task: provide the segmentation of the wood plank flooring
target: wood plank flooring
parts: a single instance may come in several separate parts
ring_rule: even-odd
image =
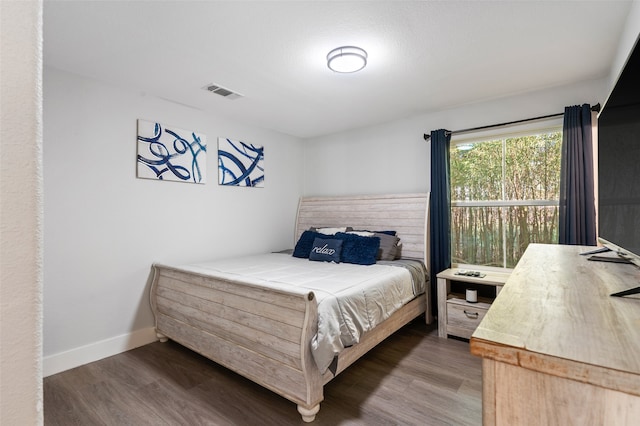
[[[55,375],[44,378],[44,424],[49,425],[298,425],[303,423],[293,403],[169,340],[169,343],[154,343]],[[468,342],[437,338],[437,326],[428,326],[416,319],[383,342],[325,386],[324,399],[314,425],[481,425],[481,360],[470,354]]]

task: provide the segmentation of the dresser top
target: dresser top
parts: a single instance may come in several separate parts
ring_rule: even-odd
[[[640,269],[629,264],[589,261],[587,257],[579,254],[594,247],[555,245],[531,244],[514,270],[471,339],[471,349],[474,354],[515,364],[530,363],[528,368],[544,370],[562,370],[561,375],[591,375],[590,366],[619,372],[633,382],[628,384],[640,394],[640,309],[640,294],[622,298],[608,296],[612,293],[640,285]]]

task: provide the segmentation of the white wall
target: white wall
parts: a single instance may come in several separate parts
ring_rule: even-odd
[[[41,305],[42,291],[42,97],[41,89],[42,45],[42,4],[38,1],[0,1],[0,38],[2,42],[0,55],[0,282],[0,425],[36,425],[43,423],[42,400],[42,309]]]
[[[124,90],[54,69],[44,68],[44,188],[45,192],[44,299],[44,371],[47,375],[154,340],[152,313],[149,308],[147,279],[152,262],[194,262],[238,254],[263,252],[293,247],[293,229],[298,199],[302,192],[303,144],[295,138],[241,124],[156,98]],[[136,179],[136,121],[138,117],[204,133],[208,144],[206,185]],[[229,137],[265,146],[265,188],[230,188],[217,185],[217,136]]]
[[[604,92],[607,82],[606,78],[478,104],[425,114],[375,126],[308,140],[305,151],[305,195],[352,194],[374,194],[400,192],[421,192],[430,190],[430,144],[423,139],[423,134],[441,128],[456,130],[499,123],[564,112],[564,107],[584,103],[595,104],[604,100],[600,98]]]

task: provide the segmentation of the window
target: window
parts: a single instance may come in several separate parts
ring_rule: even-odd
[[[490,266],[508,268],[514,267],[529,243],[558,243],[559,190],[560,184],[560,160],[563,131],[559,128],[515,136],[478,140],[452,141],[450,155],[451,189],[451,229],[452,263]]]

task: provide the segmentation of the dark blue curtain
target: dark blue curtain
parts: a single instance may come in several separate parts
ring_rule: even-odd
[[[575,245],[596,245],[596,235],[593,155],[591,110],[588,104],[580,106],[565,107],[561,160],[559,230],[559,243]]]
[[[442,129],[431,132],[431,183],[430,206],[430,263],[431,297],[433,313],[437,313],[437,293],[436,274],[451,266],[451,254],[450,225],[451,221],[450,202],[450,146],[451,132]]]

